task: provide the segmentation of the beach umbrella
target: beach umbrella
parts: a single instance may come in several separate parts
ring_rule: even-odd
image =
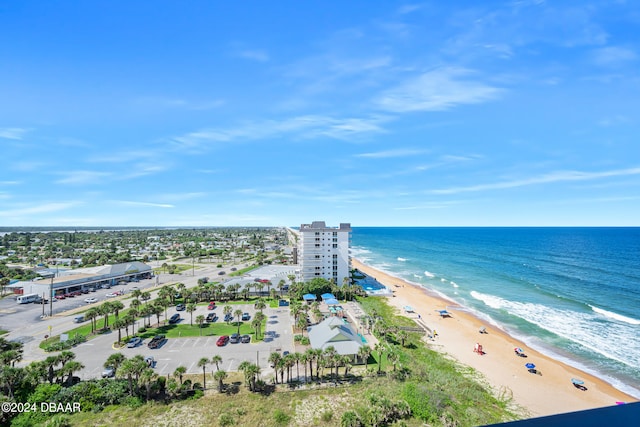
[[[517,347],[513,349],[515,350],[514,351],[521,353],[524,351],[520,348],[518,347]]]
[[[529,363],[525,364],[525,366],[527,369],[535,369],[536,365],[532,363]]]
[[[340,304],[338,300],[334,298],[332,298],[325,300],[325,302],[328,305],[338,305]]]
[[[572,378],[571,381],[574,385],[583,385],[584,383],[584,381],[576,378]]]

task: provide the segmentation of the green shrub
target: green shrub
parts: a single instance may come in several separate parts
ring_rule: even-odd
[[[304,338],[303,336],[300,342],[301,345],[308,345],[310,344],[310,340],[306,335]]]
[[[332,420],[333,416],[333,412],[329,410],[325,410],[327,411],[322,412],[321,417],[320,417],[323,422],[329,422]]]
[[[280,424],[284,425],[289,423],[290,417],[290,416],[280,409],[276,409],[273,414],[275,422],[278,424]]]
[[[218,418],[218,422],[221,427],[225,427],[235,425],[235,419],[228,413],[221,413]]]

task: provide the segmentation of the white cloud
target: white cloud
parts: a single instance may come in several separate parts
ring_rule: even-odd
[[[169,204],[159,203],[145,202],[133,201],[117,200],[113,200],[112,203],[119,205],[125,206],[144,207],[150,207],[169,208],[173,208],[176,206]]]
[[[545,184],[559,182],[582,181],[621,176],[640,175],[640,168],[630,168],[628,169],[614,170],[599,172],[565,171],[554,172],[540,176],[517,180],[475,185],[471,186],[432,190],[427,192],[433,194],[454,194],[466,192],[473,192],[514,188],[539,184]]]
[[[462,77],[472,74],[468,70],[457,68],[443,68],[425,73],[385,92],[374,101],[377,106],[384,110],[399,113],[417,111],[439,111],[448,110],[458,105],[480,103],[495,99],[503,89],[490,86],[480,82],[469,80],[463,80]]]
[[[225,104],[223,99],[217,99],[205,101],[198,101],[160,96],[142,96],[133,99],[131,102],[134,106],[152,110],[165,109],[175,109],[198,110],[206,110],[220,107]]]
[[[56,202],[52,203],[47,203],[39,205],[28,207],[24,207],[5,210],[0,210],[0,217],[15,217],[19,218],[30,215],[34,214],[38,214],[54,212],[63,210],[71,208],[79,205],[79,202]]]
[[[15,140],[22,140],[25,133],[29,131],[29,129],[19,128],[0,128],[0,138]]]
[[[270,60],[268,53],[262,50],[244,50],[240,52],[239,51],[238,56],[243,58],[260,62],[266,62]]]
[[[387,150],[375,152],[370,152],[366,153],[356,154],[355,157],[370,158],[385,158],[404,157],[417,155],[426,153],[426,150],[402,149],[396,149],[392,150]]]
[[[229,142],[237,140],[258,140],[285,135],[289,135],[302,139],[315,138],[324,136],[336,139],[349,139],[362,134],[379,133],[386,132],[380,125],[391,118],[383,116],[374,116],[366,118],[336,118],[318,115],[309,115],[288,118],[281,120],[271,120],[252,122],[248,122],[234,128],[205,129],[169,139],[169,143],[177,148],[191,152],[200,152],[207,144],[219,142]]]
[[[89,184],[98,183],[105,180],[103,179],[112,175],[111,173],[94,171],[78,170],[80,171],[69,171],[61,174],[66,176],[54,182],[61,184],[70,184],[74,185]]]
[[[612,46],[593,50],[593,60],[598,65],[607,67],[614,66],[619,66],[632,61],[635,61],[638,57],[635,51],[631,50],[632,49],[616,46]]]

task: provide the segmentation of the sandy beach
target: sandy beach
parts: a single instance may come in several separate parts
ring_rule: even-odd
[[[437,338],[425,340],[431,348],[446,354],[464,364],[477,370],[498,394],[511,394],[515,403],[524,409],[527,416],[535,417],[615,405],[616,401],[633,402],[637,400],[595,377],[535,351],[497,328],[488,325],[468,312],[457,310],[455,304],[424,289],[365,265],[353,258],[351,266],[375,278],[393,292],[394,297],[389,297],[388,301],[402,313],[423,322],[429,329],[437,331]],[[572,377],[584,380],[585,391],[577,389],[571,382]],[[535,364],[539,374],[529,373],[524,365],[529,362]],[[481,343],[485,354],[479,355],[473,351],[475,343]],[[514,347],[521,347],[526,354],[526,358],[515,356]],[[451,313],[451,317],[441,318],[437,310],[446,309]],[[404,306],[411,306],[414,313],[405,313]],[[486,326],[487,334],[478,333],[481,326]]]

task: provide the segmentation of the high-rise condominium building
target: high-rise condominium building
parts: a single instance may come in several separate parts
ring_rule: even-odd
[[[306,282],[320,276],[329,280],[334,280],[337,285],[342,285],[345,277],[349,277],[351,266],[349,254],[351,235],[351,227],[349,223],[342,223],[337,227],[327,227],[324,221],[315,221],[310,224],[302,224],[300,228],[300,236],[298,244],[298,258],[301,266],[300,270],[301,280]]]

